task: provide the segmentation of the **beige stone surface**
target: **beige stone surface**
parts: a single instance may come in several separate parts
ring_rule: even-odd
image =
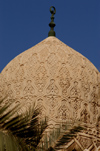
[[[38,44],[22,53],[16,57],[5,67],[0,76],[0,97],[4,97],[4,96],[8,95],[8,101],[14,98],[15,104],[23,104],[22,109],[18,112],[22,112],[29,109],[29,106],[31,106],[35,103],[42,108],[41,111],[41,118],[45,116],[45,115],[49,117],[49,123],[53,124],[61,122],[62,123],[66,122],[66,120],[80,119],[80,120],[88,125],[88,133],[95,135],[97,132],[96,125],[97,121],[100,125],[99,117],[100,111],[100,73],[90,61],[82,55],[65,44],[58,39],[54,37],[49,37],[44,40]]]
[[[81,118],[81,121],[94,123],[97,117],[99,110],[100,98],[98,98],[99,92],[99,73],[98,71],[91,62],[79,53],[74,50],[54,37],[49,37],[44,40],[35,46],[27,50],[16,57],[5,67],[1,74],[1,79],[2,84],[0,84],[1,94],[5,95],[7,93],[10,98],[16,99],[16,103],[24,102],[26,110],[34,101],[39,105],[43,105],[43,114],[49,115],[50,119],[56,121],[64,120],[72,118]],[[84,112],[87,112],[88,117],[85,117]]]

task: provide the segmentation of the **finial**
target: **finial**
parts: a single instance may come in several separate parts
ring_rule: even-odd
[[[51,22],[49,24],[50,28],[51,28],[48,34],[48,36],[56,36],[54,29],[55,25],[54,20],[54,15],[56,12],[56,10],[54,6],[51,6],[50,9],[50,13],[52,14],[51,17]]]

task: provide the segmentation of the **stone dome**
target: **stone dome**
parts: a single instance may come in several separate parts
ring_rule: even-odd
[[[81,119],[85,123],[92,124],[96,123],[98,117],[100,112],[100,74],[99,72],[90,61],[79,53],[68,46],[55,37],[52,36],[47,38],[38,44],[22,53],[16,57],[5,67],[1,73],[0,78],[1,78],[0,83],[0,98],[1,96],[5,97],[7,95],[9,99],[7,100],[13,99],[15,102],[15,104],[23,104],[21,111],[28,110],[29,106],[32,106],[35,102],[37,106],[41,106],[41,118],[45,116],[45,115],[49,117],[49,121],[56,122],[54,123],[64,122],[70,119]]]

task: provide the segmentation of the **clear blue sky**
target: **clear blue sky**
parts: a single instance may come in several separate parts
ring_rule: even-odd
[[[38,43],[44,39],[48,36],[50,19],[51,13],[50,15],[49,9],[52,5],[56,7],[56,11],[55,20],[56,25],[55,29],[56,33],[56,37],[68,45],[82,54],[86,57],[100,70],[100,0],[0,0],[0,73],[4,67],[16,56],[22,52],[33,46]]]

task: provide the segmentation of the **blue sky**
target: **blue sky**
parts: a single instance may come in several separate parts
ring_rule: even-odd
[[[50,23],[50,19],[51,13],[50,15],[49,9],[52,5],[56,7],[55,21],[56,25],[55,29],[56,33],[56,37],[68,45],[82,54],[90,60],[96,67],[96,68],[100,70],[100,0],[69,0],[71,1],[65,0],[0,0],[0,73],[4,67],[15,57],[22,52],[35,45],[44,39],[48,36],[49,29],[50,29],[48,25]]]

